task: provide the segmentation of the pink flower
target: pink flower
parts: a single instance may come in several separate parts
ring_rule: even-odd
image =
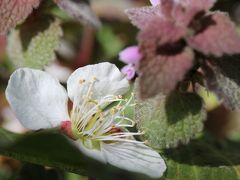
[[[132,65],[131,64],[124,66],[121,70],[121,72],[125,75],[128,80],[130,80],[134,78],[136,73],[135,67]]]
[[[137,46],[131,46],[124,49],[124,50],[119,53],[119,59],[123,62],[127,64],[134,64],[134,65],[138,64],[138,63],[142,57],[141,53],[139,51],[139,47]]]

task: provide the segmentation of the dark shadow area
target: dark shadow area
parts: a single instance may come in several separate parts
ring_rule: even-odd
[[[206,80],[208,89],[209,89],[215,92],[219,97],[224,99],[224,103],[226,107],[233,110],[240,106],[239,103],[239,97],[240,75],[240,60],[239,55],[235,55],[233,56],[225,56],[221,58],[212,58],[209,62],[208,60],[208,65],[203,66],[202,68],[205,73]]]
[[[190,22],[189,27],[194,30],[195,34],[195,35],[199,34],[203,32],[209,27],[217,24],[216,23],[212,18],[212,15],[206,15],[205,11],[200,11],[200,12],[196,14],[192,21]]]
[[[18,30],[20,30],[20,35],[21,41],[23,48],[24,52],[27,49],[29,44],[34,36],[35,36],[39,33],[45,31],[43,30],[47,30],[52,21],[54,21],[54,20],[53,16],[49,15],[47,15],[46,11],[45,13],[46,9],[50,9],[54,7],[55,5],[55,3],[50,1],[42,1],[39,6],[38,9],[33,9],[32,13],[28,17],[24,22],[24,23],[17,27]]]
[[[166,101],[165,107],[167,115],[167,119],[170,124],[173,124],[183,120],[188,116],[191,115],[193,116],[197,114],[201,111],[202,107],[202,101],[198,95],[191,93],[179,93],[175,92],[168,96],[168,97]]]
[[[54,19],[50,16],[36,13],[38,12],[33,11],[33,13],[27,19],[19,28],[20,32],[20,36],[22,44],[23,50],[26,51],[32,39],[33,38],[38,35],[38,34],[47,30],[51,23]]]
[[[239,23],[240,22],[239,19],[238,12],[237,14],[239,4],[239,0],[218,0],[215,4],[213,8],[214,11],[218,11],[218,10],[226,12],[230,15],[231,19],[234,20],[234,21]]]
[[[240,85],[240,55],[235,55],[233,56],[224,56],[224,57],[220,59],[216,59],[214,60],[215,64],[219,69],[221,73],[232,80],[239,85]]]
[[[28,163],[25,163],[19,171],[19,173],[15,175],[15,179],[14,177],[11,179],[18,180],[54,180],[64,180],[63,176],[63,172],[55,169],[47,169],[42,166]]]
[[[160,46],[157,46],[156,53],[157,55],[161,55],[172,56],[180,54],[183,52],[185,47],[186,47],[186,43],[185,40],[181,39],[176,42],[171,43],[167,43]]]
[[[205,136],[201,138],[200,139],[191,141],[188,145],[181,146],[175,149],[169,149],[164,151],[164,156],[169,159],[170,159],[179,163],[191,165],[204,166],[216,167],[223,166],[228,166],[239,165],[240,163],[240,155],[239,151],[240,147],[240,142],[231,141],[229,140],[219,141],[208,136]]]
[[[9,137],[8,142],[0,145],[0,154],[6,156],[23,161],[35,164],[47,166],[83,175],[91,176],[98,179],[109,180],[149,180],[150,178],[146,175],[134,173],[126,170],[120,169],[109,164],[104,164],[94,159],[87,156],[82,153],[64,136],[56,131],[46,130],[41,131],[27,134],[23,136],[12,133],[8,131],[4,131],[0,129],[0,135],[4,137]],[[42,171],[41,166],[36,170]],[[5,136],[1,135],[4,134]]]

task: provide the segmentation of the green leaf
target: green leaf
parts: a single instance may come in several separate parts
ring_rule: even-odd
[[[26,135],[19,135],[0,129],[0,142],[4,141],[4,143],[0,143],[0,154],[6,155],[20,160],[34,163],[58,168],[80,174],[107,180],[116,180],[120,179],[129,180],[134,180],[149,179],[147,177],[124,171],[109,165],[104,165],[94,160],[83,155],[70,143],[66,137],[54,132],[42,132],[30,133]],[[171,180],[184,180],[188,179],[195,180],[205,180],[211,179],[224,180],[228,179],[235,180],[240,180],[240,156],[239,151],[240,147],[240,143],[236,141],[232,141],[228,140],[220,142],[206,136],[201,137],[192,141],[187,145],[178,147],[177,149],[170,149],[162,151],[161,154],[164,158],[167,164],[167,171],[162,179]],[[42,171],[40,167],[38,171]]]
[[[68,138],[56,132],[48,131],[44,131],[32,133],[29,133],[25,135],[18,135],[2,129],[0,129],[0,154],[16,159],[23,161],[37,164],[47,166],[55,167],[60,169],[87,176],[96,177],[100,179],[108,180],[123,179],[140,179],[138,180],[150,179],[143,175],[138,174],[125,171],[107,164],[103,164],[91,158],[84,155],[70,142]]]
[[[203,107],[202,101],[200,97],[193,93],[175,93],[167,97],[163,95],[160,95],[154,98],[144,101],[136,100],[135,117],[139,129],[144,132],[144,138],[150,147],[160,149],[165,148],[176,147],[180,143],[187,144],[191,138],[194,138],[198,133],[202,131],[203,125],[203,121],[206,117],[206,113]]]
[[[54,60],[55,60],[55,51],[59,45],[60,39],[62,35],[62,30],[60,26],[60,20],[53,20],[46,17],[43,17],[40,19],[31,18],[26,22],[18,29],[12,30],[8,38],[8,43],[7,50],[11,61],[18,67],[42,68]]]
[[[219,142],[214,139],[205,136],[195,140],[194,140],[186,146],[182,146],[176,149],[172,149],[166,150],[162,153],[166,159],[168,169],[165,175],[165,179],[178,180],[184,180],[188,179],[195,180],[210,180],[208,179],[217,180],[224,180],[228,179],[235,180],[240,180],[240,156],[239,151],[240,147],[240,143],[235,141],[226,140],[222,142]]]
[[[203,68],[206,74],[206,84],[208,88],[209,89],[217,94],[219,98],[224,100],[224,104],[229,108],[233,110],[235,109],[239,109],[240,107],[240,60],[238,56],[237,58],[231,57],[226,57],[220,60],[215,60]]]
[[[121,40],[120,37],[116,36],[116,34],[115,34],[110,26],[104,25],[101,29],[97,34],[97,38],[99,42],[103,48],[107,57],[110,58],[115,56],[118,55],[118,54],[122,48],[123,48],[124,44]]]
[[[4,129],[0,128],[0,150],[14,142],[17,137],[20,137],[20,135],[15,134],[8,131]]]

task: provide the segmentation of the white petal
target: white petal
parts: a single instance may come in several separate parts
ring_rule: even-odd
[[[51,128],[60,125],[61,121],[69,119],[67,106],[67,102],[68,98],[65,90],[58,81],[48,74],[44,72],[39,70],[35,70],[27,68],[22,68],[17,70],[11,75],[6,91],[6,96],[9,103],[11,107],[15,113],[17,117],[24,127],[30,129],[35,130],[43,128]]]
[[[120,168],[135,172],[142,173],[147,175],[153,178],[157,178],[161,177],[166,169],[166,166],[164,161],[158,153],[154,151],[150,148],[142,144],[119,142],[120,143],[108,144],[104,144],[103,142],[102,150],[108,163],[109,163]]]
[[[106,160],[105,159],[102,151],[95,149],[89,149],[87,148],[83,145],[81,140],[76,140],[78,141],[73,141],[73,142],[80,151],[84,154],[89,157],[97,160],[103,163],[106,163]]]
[[[77,97],[81,97],[87,93],[89,86],[89,82],[93,80],[93,78],[96,78],[96,81],[91,91],[92,91],[95,99],[99,99],[107,95],[121,95],[127,92],[129,85],[128,81],[115,65],[110,63],[104,62],[106,63],[101,63],[93,65],[89,65],[78,69],[69,77],[67,84],[68,94],[71,100],[72,100]],[[78,83],[83,80],[85,81],[85,83]]]

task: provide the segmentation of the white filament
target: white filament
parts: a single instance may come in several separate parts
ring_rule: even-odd
[[[84,80],[79,80],[80,84],[85,83],[85,87],[87,87],[87,92],[84,96],[75,98],[73,104],[73,108],[71,114],[71,120],[74,127],[77,131],[77,135],[87,137],[93,140],[103,141],[126,142],[143,143],[139,141],[136,141],[132,136],[143,134],[139,132],[129,132],[125,129],[128,127],[133,127],[136,123],[131,119],[124,116],[124,111],[126,107],[135,106],[131,102],[133,98],[133,94],[128,100],[124,99],[120,96],[108,95],[99,99],[94,98],[94,94],[93,90],[94,84],[97,80],[94,76],[91,81],[88,82]],[[106,110],[104,110],[107,106],[118,101],[117,105],[116,105]],[[121,132],[112,132],[110,131],[115,128],[121,129]]]

